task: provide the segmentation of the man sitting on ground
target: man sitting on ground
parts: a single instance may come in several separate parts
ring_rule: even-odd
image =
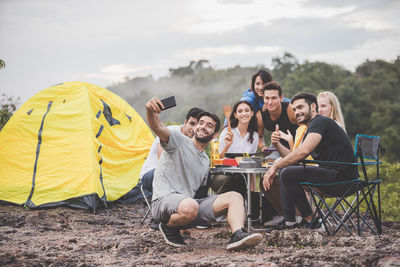
[[[151,147],[147,158],[142,168],[140,175],[139,175],[141,183],[146,191],[152,194],[153,189],[152,185],[154,177],[154,173],[156,166],[157,168],[158,161],[163,151],[162,146],[161,148],[159,137],[157,136],[154,141]],[[186,118],[183,125],[172,125],[167,127],[170,129],[179,130],[183,134],[191,138],[193,137],[194,133],[194,128],[197,123],[197,115],[205,110],[195,107],[190,109],[186,115]],[[152,219],[150,223],[150,230],[158,230],[158,224]],[[209,228],[209,225],[198,225],[197,228]],[[205,189],[198,193],[202,193],[208,191]],[[201,197],[205,197],[205,195]]]
[[[358,176],[357,167],[352,165],[335,165],[321,164],[318,166],[293,166],[310,155],[316,160],[325,161],[348,162],[355,162],[352,144],[344,130],[333,120],[324,116],[318,115],[318,108],[317,99],[314,94],[306,93],[301,93],[294,96],[291,101],[298,124],[306,124],[308,128],[305,134],[303,141],[296,150],[291,152],[279,142],[281,137],[278,129],[272,133],[271,139],[273,144],[284,157],[269,169],[264,176],[263,185],[266,190],[270,187],[277,171],[282,169],[279,173],[279,178],[281,197],[284,210],[285,223],[278,225],[277,229],[288,229],[303,226],[307,228],[314,228],[310,225],[312,217],[312,211],[300,182],[323,183],[332,183],[349,180],[353,179]],[[326,187],[318,187],[322,192],[330,194],[340,193],[344,191],[343,185],[339,184],[338,185]],[[303,218],[300,226],[295,220],[295,210],[296,206]]]
[[[146,190],[152,192],[152,185],[154,176],[154,172],[157,165],[159,159],[163,150],[160,144],[159,136],[157,136],[154,141],[151,147],[147,158],[142,168],[140,175],[139,175],[141,182]],[[197,123],[197,116],[204,110],[200,108],[195,107],[190,109],[186,115],[186,118],[183,125],[173,125],[167,127],[170,129],[180,130],[182,134],[192,138],[194,134],[194,128]]]
[[[186,245],[179,231],[181,227],[200,222],[211,222],[220,221],[223,215],[227,213],[227,220],[233,233],[228,245],[228,250],[254,246],[260,243],[262,239],[261,234],[251,234],[246,232],[243,227],[245,217],[243,197],[237,192],[229,192],[200,199],[193,199],[196,191],[206,180],[209,170],[209,159],[204,150],[208,144],[216,135],[220,126],[220,122],[217,116],[208,112],[201,112],[198,117],[198,123],[195,128],[194,137],[190,139],[178,131],[168,129],[161,121],[158,115],[163,107],[162,101],[154,97],[146,103],[146,117],[150,127],[159,138],[164,151],[161,156],[154,175],[153,188],[152,213],[154,219],[160,223],[159,228],[167,244],[177,247],[182,247]]]

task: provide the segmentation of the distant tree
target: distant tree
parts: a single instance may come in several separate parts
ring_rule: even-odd
[[[5,63],[1,58],[0,61],[0,69],[3,68],[5,68],[6,64]]]
[[[195,65],[196,61],[190,61],[189,65],[187,66],[175,68],[170,68],[169,71],[172,77],[173,76],[178,77],[182,77],[193,74],[195,71],[193,66]]]
[[[203,70],[205,68],[204,66],[205,64],[209,64],[209,61],[205,59],[202,59],[200,60],[195,64],[194,69],[196,72],[199,71]]]
[[[206,68],[206,65],[209,64],[209,61],[205,59],[201,59],[197,61],[191,60],[193,61],[190,61],[189,65],[182,67],[174,68],[170,68],[169,71],[171,76],[176,77],[182,77],[180,78],[187,76],[192,75],[201,71],[211,68],[211,67]]]
[[[272,64],[273,68],[272,73],[273,78],[281,84],[283,85],[283,83],[287,76],[295,70],[295,69],[299,64],[297,58],[292,55],[291,53],[287,52],[286,51],[282,57],[273,57],[272,60]]]
[[[284,82],[283,87],[286,96],[292,96],[297,93],[305,91],[316,93],[323,90],[330,90],[334,91],[338,86],[342,84],[343,80],[351,76],[351,72],[337,65],[333,65],[321,62],[310,62],[306,61],[305,63],[297,65],[293,72],[288,74]]]
[[[16,110],[19,102],[19,98],[16,99],[7,95],[3,93],[1,96],[0,103],[0,130],[2,129],[7,122],[11,117]]]
[[[273,76],[283,87],[285,96],[290,97],[299,92],[308,91],[316,94],[324,90],[333,91],[339,98],[345,119],[347,132],[352,141],[357,133],[382,136],[382,145],[386,148],[385,161],[400,161],[400,56],[391,62],[381,60],[367,61],[357,67],[354,73],[340,66],[321,62],[309,62],[299,63],[294,56],[287,52],[281,57],[274,58],[272,63],[275,69],[269,70],[264,66],[243,67],[239,65],[224,69],[214,69],[208,66],[208,60],[191,61],[187,66],[170,69],[171,75],[155,79],[151,76],[145,77],[135,77],[127,81],[111,86],[110,90],[114,91],[124,98],[143,116],[145,115],[144,103],[152,96],[163,97],[174,95],[177,101],[177,107],[162,113],[162,121],[167,122],[183,122],[185,111],[194,106],[201,107],[218,115],[223,119],[222,105],[233,104],[239,100],[243,92],[250,86],[251,76],[261,68],[270,71]]]
[[[348,132],[352,135],[362,133],[381,136],[383,146],[386,147],[386,159],[390,161],[395,161],[400,159],[400,65],[400,56],[392,62],[388,62],[381,60],[371,61],[367,61],[356,68],[356,71],[350,80],[346,80],[345,84],[339,88],[338,93],[345,104],[344,109],[344,115],[348,126],[349,124]]]

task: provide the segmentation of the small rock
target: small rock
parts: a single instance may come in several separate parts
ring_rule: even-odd
[[[399,257],[391,256],[387,256],[385,257],[380,259],[377,264],[377,267],[397,266],[400,266],[400,259]]]

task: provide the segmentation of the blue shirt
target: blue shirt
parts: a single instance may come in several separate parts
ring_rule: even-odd
[[[264,104],[264,102],[262,98],[256,98],[256,97],[253,91],[250,88],[243,92],[242,97],[240,100],[243,100],[249,102],[253,107],[255,113],[259,110],[261,110]]]

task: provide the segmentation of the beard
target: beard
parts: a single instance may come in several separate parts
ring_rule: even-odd
[[[189,137],[190,138],[192,138],[194,135],[194,131],[185,131],[185,135]]]
[[[202,137],[195,136],[195,138],[198,142],[203,143],[205,144],[210,142],[213,138],[213,135],[210,135]]]
[[[195,134],[195,138],[198,142],[203,143],[205,144],[210,142],[213,138],[213,136],[214,134],[207,135],[202,137],[198,137],[196,133]]]
[[[311,110],[310,107],[307,113],[303,113],[303,118],[300,122],[298,119],[297,122],[300,124],[308,124],[311,119]],[[297,115],[296,118],[297,119]]]
[[[303,117],[304,118],[300,121],[297,122],[300,124],[308,124],[311,119],[311,115],[309,114],[304,114]]]

